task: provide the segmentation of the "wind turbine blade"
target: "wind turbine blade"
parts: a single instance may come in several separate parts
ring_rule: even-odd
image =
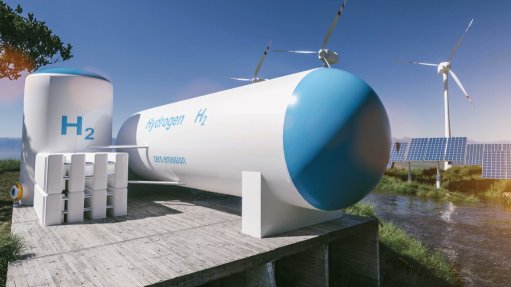
[[[232,77],[229,79],[240,81],[252,81],[252,79],[242,78],[236,78]]]
[[[263,63],[266,56],[269,51],[271,45],[271,41],[270,41],[267,46],[257,66],[255,70],[255,72],[253,78],[256,78]]]
[[[414,64],[429,66],[436,66],[434,67],[438,66],[438,64],[428,63],[414,61],[410,61],[407,63]]]
[[[347,2],[347,0],[344,0],[340,8],[337,12],[337,14],[334,19],[329,28],[326,35],[325,35],[322,46],[322,48],[323,50],[326,46],[332,33],[335,28],[340,17],[344,9]]]
[[[461,45],[464,39],[466,33],[467,33],[473,22],[473,19],[471,19],[466,29],[459,40],[458,41],[453,49],[449,58],[448,62],[451,62],[454,56]]]
[[[449,72],[452,77],[463,93],[468,101],[470,102],[468,103],[472,103],[472,99],[471,98],[466,91],[461,83],[459,79],[456,75],[452,70],[449,70]]]
[[[275,52],[285,52],[289,53],[306,54],[316,54],[319,52],[315,51],[308,51],[292,50],[283,50],[278,49],[274,50],[271,51]]]
[[[325,58],[323,58],[324,65],[325,63],[327,67],[330,68],[331,68],[331,66]]]

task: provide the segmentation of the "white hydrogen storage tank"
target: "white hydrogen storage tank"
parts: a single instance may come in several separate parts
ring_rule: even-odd
[[[89,151],[88,146],[108,145],[112,142],[112,122],[113,88],[111,83],[105,78],[97,74],[68,68],[51,68],[37,71],[26,78],[25,83],[23,115],[22,148],[20,174],[21,184],[16,184],[11,190],[11,195],[14,200],[21,200],[22,205],[33,205],[34,174],[35,158],[38,152],[66,152]]]
[[[147,147],[129,150],[129,167],[138,175],[148,180],[165,181],[176,181],[186,186],[213,192],[240,196],[242,192],[242,171],[260,171],[267,188],[285,203],[295,206],[318,210],[337,210],[356,203],[374,188],[383,174],[388,161],[391,141],[389,121],[384,106],[372,88],[361,79],[348,72],[336,69],[319,68],[149,109],[136,113],[125,122],[118,133],[117,140],[118,145],[135,145]]]

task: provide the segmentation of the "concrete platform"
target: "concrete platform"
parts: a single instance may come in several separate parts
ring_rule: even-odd
[[[22,237],[27,247],[24,258],[9,264],[6,286],[141,286],[150,285],[175,286],[379,286],[377,222],[371,219],[350,216],[271,237],[262,239],[254,238],[241,233],[241,198],[181,189],[166,190],[147,188],[145,195],[129,196],[127,217],[87,221],[82,224],[73,224],[45,227],[40,227],[33,207],[15,207],[13,211],[12,232]]]

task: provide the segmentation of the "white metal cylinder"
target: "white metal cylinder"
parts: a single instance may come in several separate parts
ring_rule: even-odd
[[[96,74],[73,69],[61,68],[54,68],[38,71],[28,76],[25,81],[23,117],[21,168],[20,173],[23,188],[22,205],[33,205],[34,171],[35,159],[37,152],[68,152],[89,151],[88,146],[107,145],[111,144],[112,138],[112,120],[113,88],[111,83],[103,77]]]
[[[390,147],[390,127],[385,109],[374,91],[360,78],[341,70],[320,68],[170,104],[142,111],[129,118],[120,129],[117,139],[117,144],[148,146],[137,150],[129,149],[129,166],[135,173],[149,180],[176,181],[187,186],[224,194],[241,195],[241,181],[242,171],[261,171],[266,186],[281,200],[289,204],[310,209],[335,210],[352,204],[364,197],[376,185],[383,173],[388,160]]]

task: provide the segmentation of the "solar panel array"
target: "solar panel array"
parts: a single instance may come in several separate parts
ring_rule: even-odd
[[[467,137],[453,137],[451,138],[414,138],[411,140],[409,149],[407,154],[406,161],[414,162],[415,161],[443,161],[464,162],[466,149]]]
[[[485,145],[481,144],[467,144],[466,154],[465,161],[460,164],[461,165],[482,165],[483,163],[483,153]]]
[[[407,156],[406,161],[423,161],[427,150],[428,140],[430,139],[426,138],[413,138],[410,143],[410,145]]]
[[[501,179],[511,179],[511,144],[485,144],[483,149],[482,168],[482,178]]]
[[[424,161],[443,161],[445,156],[447,142],[447,138],[443,137],[445,138],[429,138],[426,152],[424,156]]]
[[[508,160],[509,156],[509,151],[495,150],[498,148],[490,147],[489,149],[485,149],[483,155],[482,174],[482,178],[502,179],[509,178],[511,171],[511,167]]]
[[[392,146],[389,161],[387,168],[390,168],[394,162],[403,162],[405,159],[405,155],[407,150],[408,144],[407,142],[396,142],[392,144]]]
[[[396,142],[392,146],[389,163],[387,167],[390,168],[394,162],[444,161],[448,161],[454,165],[477,165],[482,166],[482,178],[501,179],[511,179],[511,144],[467,144],[467,137],[453,137],[451,138],[412,138],[410,143],[402,142]]]
[[[444,160],[449,161],[458,162],[466,160],[465,159],[465,154],[467,142],[467,138],[465,137],[452,137],[448,139],[447,147]]]

